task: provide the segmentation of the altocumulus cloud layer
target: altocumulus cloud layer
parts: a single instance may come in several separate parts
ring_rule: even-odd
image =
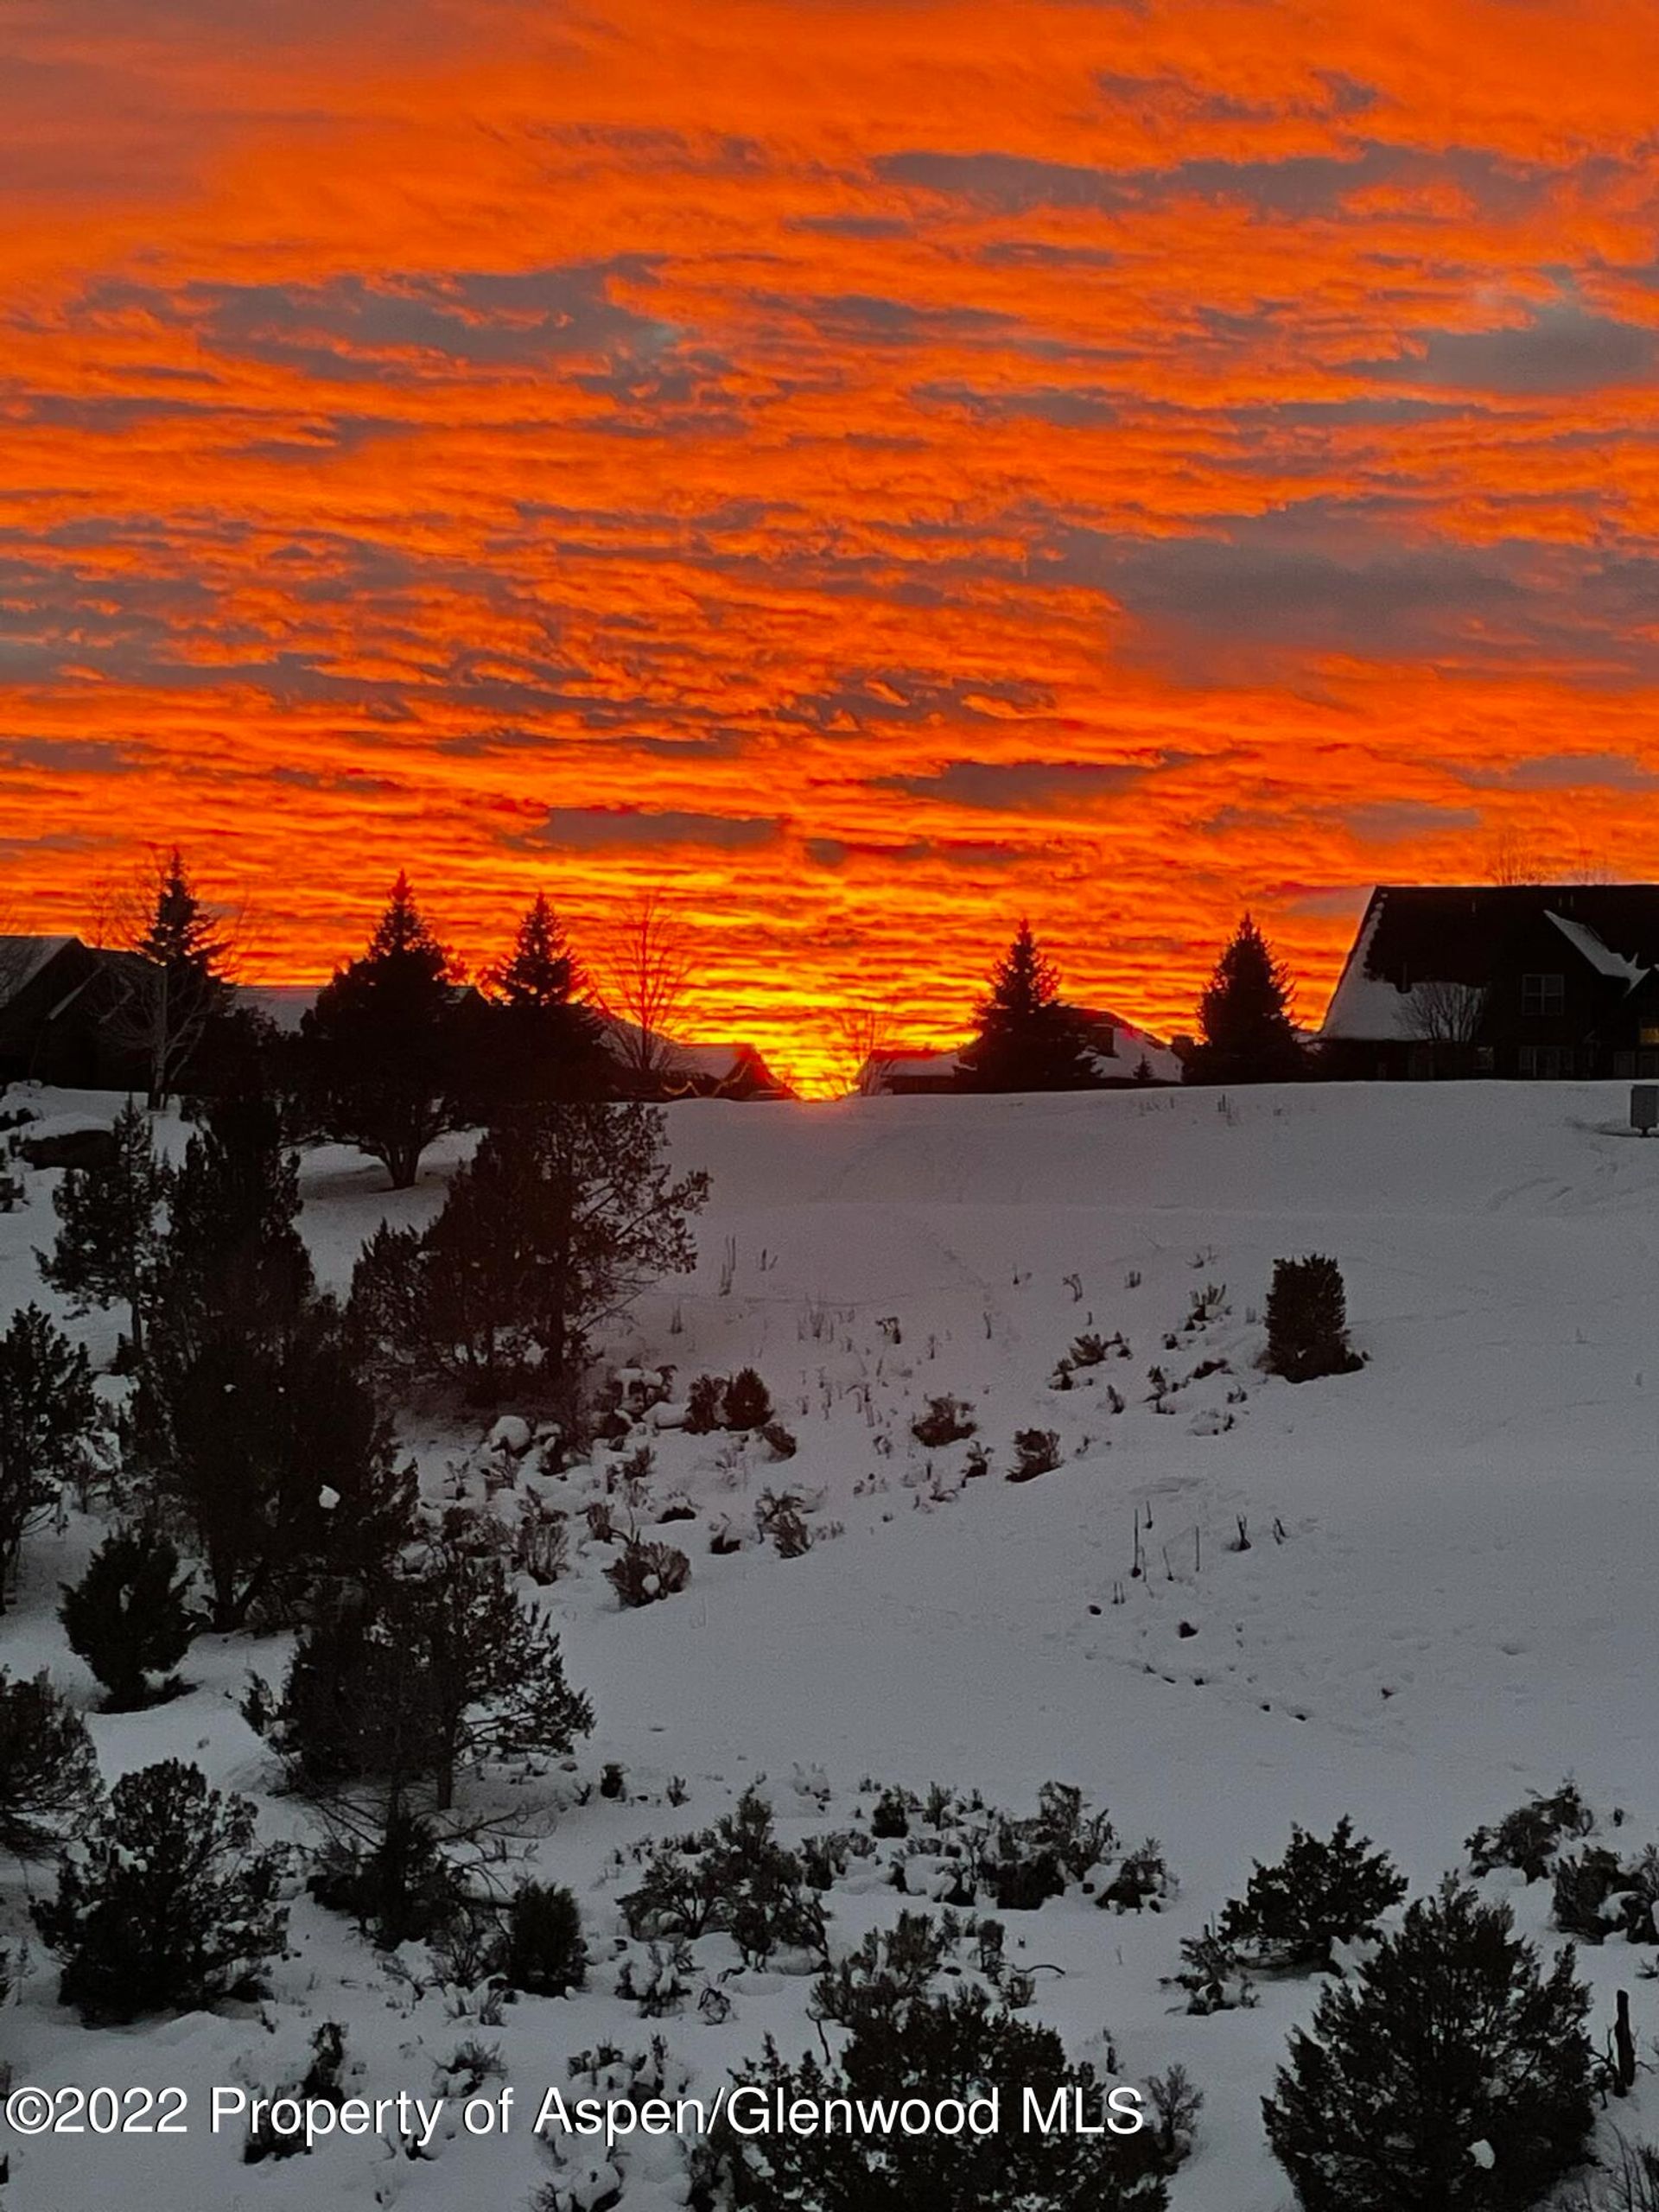
[[[1659,16],[1646,0],[1160,0],[988,3],[491,0],[16,0],[0,23],[0,838],[13,914],[67,927],[145,840],[183,840],[210,882],[251,897],[268,974],[319,973],[407,861],[463,951],[486,957],[518,901],[545,885],[593,943],[639,886],[660,883],[704,937],[703,1020],[809,1066],[814,1008],[897,1001],[918,1037],[958,1027],[992,946],[1022,909],[1052,938],[1078,992],[1179,1022],[1217,938],[1246,901],[1269,917],[1319,1004],[1362,887],[1379,874],[1479,874],[1500,835],[1551,867],[1650,874],[1659,661],[1656,363],[1659,361]]]

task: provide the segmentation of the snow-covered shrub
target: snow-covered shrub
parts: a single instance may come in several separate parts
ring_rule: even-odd
[[[1175,1882],[1157,1839],[1148,1838],[1139,1847],[1123,1855],[1110,1879],[1101,1890],[1098,1901],[1101,1908],[1121,1911],[1159,1911],[1175,1890]]]
[[[557,1580],[568,1567],[569,1547],[569,1516],[563,1510],[549,1506],[532,1493],[524,1494],[512,1542],[512,1562],[515,1571],[525,1574],[540,1586],[548,1586]]]
[[[926,1411],[911,1421],[911,1433],[926,1448],[940,1448],[975,1435],[978,1426],[970,1405],[950,1395],[930,1396]]]
[[[274,2096],[330,2104],[337,2110],[346,2098],[341,2079],[346,2062],[346,2031],[339,2022],[324,2021],[313,2036],[309,2062],[303,2075],[275,2092]],[[269,2158],[283,2158],[306,2151],[304,2131],[280,2131],[272,2125],[269,2110],[260,2114],[250,2130],[243,2149],[243,2164],[256,2164]]]
[[[508,1986],[537,1996],[559,1997],[584,1986],[588,1963],[580,1910],[574,1894],[568,1888],[527,1880],[514,1891],[507,1910],[505,1947],[500,1968]]]
[[[690,1580],[690,1564],[687,1554],[665,1543],[628,1537],[618,1559],[605,1569],[605,1575],[624,1608],[637,1609],[683,1592]]]
[[[740,2076],[788,2105],[797,2099],[961,2100],[965,2106],[998,2089],[1005,2119],[996,2132],[871,2133],[720,2134],[697,2161],[715,2192],[747,2212],[840,2212],[1014,2206],[1030,2212],[1161,2212],[1167,2202],[1154,2133],[1046,2133],[1007,2124],[1029,2090],[1046,2109],[1058,2096],[1075,2097],[1098,2126],[1108,2088],[1088,2063],[1072,2063],[1054,2031],[1027,2022],[981,1989],[969,1987],[859,2018],[837,2061],[825,2064],[810,2054],[790,2067],[769,2038],[761,2060],[746,2062]]]
[[[1031,1480],[1058,1467],[1061,1463],[1058,1436],[1056,1432],[1033,1427],[1017,1432],[1014,1438],[1014,1464],[1006,1478],[1009,1482],[1020,1483]]]
[[[761,1425],[759,1433],[777,1460],[785,1460],[795,1456],[798,1450],[798,1441],[792,1432],[775,1418]]]
[[[700,1374],[692,1379],[688,1389],[683,1428],[688,1434],[704,1434],[711,1433],[721,1426],[726,1384],[722,1378],[709,1374]]]
[[[772,1405],[769,1389],[756,1370],[747,1366],[739,1370],[726,1386],[722,1411],[722,1425],[730,1431],[745,1432],[762,1429],[772,1418]]]
[[[1630,1942],[1659,1942],[1659,1849],[1650,1845],[1628,1863],[1605,1847],[1588,1844],[1578,1853],[1560,1854],[1554,1862],[1552,1917],[1556,1927],[1582,1941],[1600,1944],[1611,1932],[1622,1932]]]
[[[1508,1904],[1483,1903],[1472,1889],[1449,1880],[1434,1897],[1416,1902],[1353,1978],[1326,1984],[1309,2029],[1296,2031],[1262,2113],[1270,2143],[1306,2212],[1397,2212],[1407,2205],[1436,2206],[1450,2212],[1518,2212],[1537,2204],[1583,2157],[1592,2118],[1587,1989],[1574,1980],[1570,1947],[1544,1973],[1534,1947],[1516,1936]]]
[[[553,2176],[531,2200],[531,2212],[612,2212],[612,2207],[680,2204],[690,2202],[686,2185],[687,2145],[677,2133],[655,2133],[641,2130],[607,2144],[556,2133],[538,2139],[553,2166]],[[629,2103],[636,2108],[657,2101],[671,2106],[690,2088],[690,2075],[659,2035],[652,2037],[648,2051],[628,2054],[608,2042],[572,2057],[568,2069],[572,2096]]]
[[[82,1827],[100,1798],[97,1755],[81,1716],[52,1685],[46,1674],[14,1680],[0,1668],[0,1851],[23,1859],[48,1856]]]
[[[918,1802],[912,1793],[899,1787],[889,1785],[882,1789],[871,1814],[870,1834],[878,1839],[894,1840],[908,1836],[912,1816],[918,1808]]]
[[[710,1829],[664,1842],[651,1855],[641,1885],[620,1900],[625,1921],[636,1939],[678,1935],[693,1941],[715,1930],[730,1934],[747,1961],[756,1962],[777,1948],[825,1950],[824,1910],[808,1881],[801,1859],[777,1841],[771,1806],[753,1788]]]
[[[804,1518],[809,1504],[800,1493],[791,1491],[774,1492],[769,1490],[763,1491],[754,1508],[757,1529],[762,1539],[770,1542],[780,1558],[788,1559],[803,1556],[813,1545],[814,1533]]]
[[[1257,2002],[1255,1986],[1233,1948],[1208,1924],[1198,1936],[1184,1940],[1180,1947],[1182,1964],[1169,1983],[1187,1993],[1186,2012],[1198,2015],[1253,2006]]]
[[[1198,2117],[1204,2102],[1204,2093],[1193,2084],[1184,2066],[1176,2061],[1163,2074],[1148,2075],[1146,2084],[1147,2097],[1154,2116],[1157,2143],[1167,2171],[1173,2171],[1192,2152],[1195,2139]]]
[[[252,1802],[213,1791],[198,1767],[169,1759],[124,1776],[83,1843],[72,1845],[60,1861],[56,1896],[35,1902],[33,1916],[43,1939],[61,1961],[59,1997],[89,2024],[124,2022],[155,2012],[208,2009],[225,1999],[257,1993],[268,1961],[283,1947],[287,1916],[276,1903],[288,1856],[280,1847],[257,1847]]]
[[[1565,1841],[1588,1834],[1595,1824],[1595,1815],[1569,1776],[1556,1791],[1547,1796],[1535,1795],[1491,1827],[1478,1827],[1465,1845],[1474,1872],[1484,1875],[1503,1866],[1521,1872],[1529,1883],[1543,1878]]]
[[[902,1912],[893,1928],[870,1931],[858,1948],[826,1971],[813,1986],[808,2016],[815,2021],[830,2021],[851,2031],[868,2019],[900,2019],[912,2002],[926,1994],[960,1939],[961,1929],[951,1915]]]
[[[1563,2212],[1659,2212],[1659,2146],[1630,2143],[1620,2137],[1614,2154],[1601,2158],[1602,2171],[1590,2182],[1578,2185],[1563,2202]]]
[[[1344,1816],[1326,1840],[1293,1826],[1292,1841],[1281,1862],[1254,1866],[1243,1898],[1226,1904],[1218,1923],[1221,1937],[1258,1970],[1294,1972],[1330,1967],[1333,1945],[1374,1936],[1380,1917],[1405,1896],[1407,1885],[1384,1852],[1370,1852],[1368,1838],[1355,1837],[1351,1821]]]
[[[1353,1371],[1363,1363],[1349,1343],[1346,1323],[1345,1287],[1337,1262],[1326,1255],[1311,1255],[1300,1260],[1276,1259],[1266,1309],[1268,1343],[1263,1363],[1267,1370],[1295,1383]]]
[[[65,1589],[59,1613],[72,1649],[84,1659],[107,1693],[105,1709],[115,1712],[135,1710],[173,1694],[179,1686],[175,1677],[153,1688],[146,1677],[167,1674],[184,1656],[200,1624],[187,1600],[193,1577],[181,1572],[175,1546],[156,1529],[141,1524],[113,1530],[95,1550],[79,1583]]]
[[[625,1960],[616,1977],[615,1995],[634,2004],[641,2018],[661,2018],[679,2012],[689,1994],[695,1959],[688,1941],[677,1937],[664,1942],[652,1942],[646,1945],[646,1959],[643,1967],[633,1956]]]

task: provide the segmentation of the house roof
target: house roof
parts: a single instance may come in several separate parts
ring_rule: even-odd
[[[1541,923],[1554,927],[1566,950],[1605,979],[1625,990],[1636,988],[1659,963],[1659,884],[1380,886],[1374,890],[1318,1034],[1325,1040],[1402,1040],[1422,1033],[1417,990],[1427,982],[1484,985],[1501,969],[1516,934]]]
[[[27,986],[54,957],[78,941],[72,934],[54,935],[0,935],[0,1004]]]

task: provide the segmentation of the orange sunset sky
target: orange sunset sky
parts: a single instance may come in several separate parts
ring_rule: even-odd
[[[1651,0],[7,0],[0,22],[0,892],[10,928],[88,927],[97,885],[176,839],[207,889],[247,908],[251,974],[309,979],[359,944],[400,864],[460,954],[480,965],[542,887],[590,953],[630,897],[655,885],[698,935],[697,1031],[753,1038],[783,1071],[813,1079],[828,1009],[879,1005],[913,1041],[959,1034],[993,954],[1027,912],[1077,998],[1178,1027],[1240,908],[1253,906],[1297,972],[1302,1016],[1316,1018],[1372,880],[1485,876],[1500,841],[1552,873],[1659,876],[1659,7]]]

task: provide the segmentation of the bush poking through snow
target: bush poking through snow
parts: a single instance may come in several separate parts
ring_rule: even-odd
[[[1058,1436],[1055,1431],[1030,1428],[1017,1432],[1014,1438],[1014,1464],[1006,1478],[1011,1483],[1027,1483],[1058,1467],[1061,1463]]]
[[[1605,2171],[1591,2183],[1579,2185],[1563,2202],[1564,2212],[1659,2212],[1659,2147],[1630,2143],[1620,2136],[1615,2157],[1601,2160]]]
[[[1296,2031],[1262,2113],[1272,2148],[1294,2183],[1304,2212],[1399,2212],[1402,2206],[1432,2205],[1453,2212],[1519,2212],[1539,2202],[1583,2157],[1592,2117],[1587,1989],[1574,1980],[1570,1947],[1544,1973],[1534,1947],[1516,1936],[1508,1904],[1483,1903],[1473,1890],[1452,1880],[1432,1898],[1417,1901],[1352,1979],[1326,1984],[1309,2030]],[[1489,2158],[1471,2158],[1471,2147],[1484,2143]]]
[[[199,1767],[168,1759],[124,1776],[84,1843],[72,1847],[60,1863],[57,1896],[37,1901],[33,1916],[45,1942],[61,1961],[60,1998],[91,2025],[127,2022],[148,2014],[210,2008],[225,1999],[259,1993],[267,1961],[283,1947],[287,1916],[276,1902],[288,1855],[280,1847],[257,1848],[252,1802],[210,1789]]]
[[[1465,1844],[1473,1872],[1482,1876],[1505,1866],[1522,1872],[1528,1883],[1543,1878],[1565,1841],[1588,1834],[1595,1824],[1595,1816],[1570,1777],[1550,1796],[1535,1795],[1492,1826],[1477,1827]]]
[[[899,2212],[899,2207],[945,2212],[969,2207],[1017,2208],[1028,2212],[1161,2212],[1167,2202],[1154,2129],[1128,2134],[1027,2132],[1010,2120],[1028,2090],[1045,2110],[1064,2093],[1100,2127],[1108,2088],[1088,2064],[1072,2064],[1054,2031],[1028,2023],[979,1988],[965,1987],[935,1999],[921,1996],[859,2016],[837,2063],[822,2063],[810,2054],[791,2068],[769,2037],[762,2060],[746,2062],[741,2077],[788,2104],[803,2096],[817,2106],[829,2098],[975,2101],[994,2088],[1001,2093],[1004,2124],[996,2132],[836,2132],[809,2137],[782,2132],[742,2139],[723,2132],[700,2160],[716,2193],[747,2212]]]
[[[1182,1964],[1169,1983],[1187,1992],[1186,2012],[1197,2015],[1208,2015],[1219,2011],[1254,2007],[1257,2000],[1255,1986],[1232,1947],[1209,1925],[1198,1936],[1184,1940],[1180,1947]]]
[[[588,1961],[579,1905],[569,1888],[526,1881],[515,1891],[508,1906],[505,1948],[501,1970],[508,1986],[537,1996],[562,1997],[585,1984]]]
[[[1369,1839],[1354,1836],[1352,1821],[1344,1816],[1326,1840],[1294,1827],[1284,1859],[1272,1866],[1255,1865],[1243,1898],[1227,1904],[1218,1921],[1221,1936],[1252,1967],[1260,1971],[1293,1972],[1329,1968],[1334,1945],[1373,1937],[1381,1917],[1403,1897],[1408,1885],[1384,1852],[1369,1852]]]
[[[1268,1342],[1264,1363],[1267,1370],[1295,1383],[1357,1370],[1363,1363],[1350,1344],[1346,1324],[1345,1287],[1337,1262],[1326,1255],[1311,1255],[1300,1260],[1276,1259],[1266,1311]]]
[[[762,1429],[772,1420],[772,1403],[766,1384],[755,1369],[745,1366],[734,1376],[724,1391],[723,1426],[734,1432],[747,1432]]]
[[[92,1740],[79,1713],[54,1689],[46,1674],[15,1680],[0,1668],[0,1851],[24,1859],[48,1856],[83,1827],[101,1796],[98,1763]]]
[[[175,1694],[180,1686],[175,1676],[154,1688],[146,1678],[168,1673],[185,1656],[199,1622],[186,1601],[193,1577],[181,1569],[175,1545],[152,1527],[140,1525],[116,1529],[97,1548],[79,1583],[65,1588],[59,1613],[71,1649],[85,1660],[106,1692],[105,1709],[114,1713],[139,1709]]]
[[[638,1609],[678,1593],[686,1587],[691,1573],[688,1554],[666,1543],[630,1537],[625,1540],[622,1554],[604,1572],[624,1609]]]
[[[808,2014],[814,2022],[830,2021],[853,2031],[863,2021],[878,2020],[900,2024],[912,2001],[925,1997],[935,1978],[943,1971],[960,1935],[960,1925],[950,1914],[937,1918],[927,1913],[902,1911],[894,1928],[869,1931],[860,1947],[826,1972],[814,1986]]]
[[[927,1410],[911,1422],[912,1435],[926,1448],[938,1449],[975,1435],[978,1426],[970,1405],[949,1395],[929,1397]]]
[[[411,1941],[427,1941],[441,1935],[466,1908],[462,1881],[430,1821],[393,1800],[359,1830],[338,1822],[306,1885],[319,1904],[352,1917],[363,1935],[378,1949],[393,1950]]]
[[[777,1841],[771,1806],[752,1788],[713,1828],[664,1842],[652,1854],[641,1885],[620,1900],[626,1923],[636,1939],[682,1936],[691,1942],[715,1930],[729,1933],[749,1964],[759,1963],[777,1948],[805,1949],[824,1956],[826,1941],[824,1909],[808,1882],[801,1859]]]

